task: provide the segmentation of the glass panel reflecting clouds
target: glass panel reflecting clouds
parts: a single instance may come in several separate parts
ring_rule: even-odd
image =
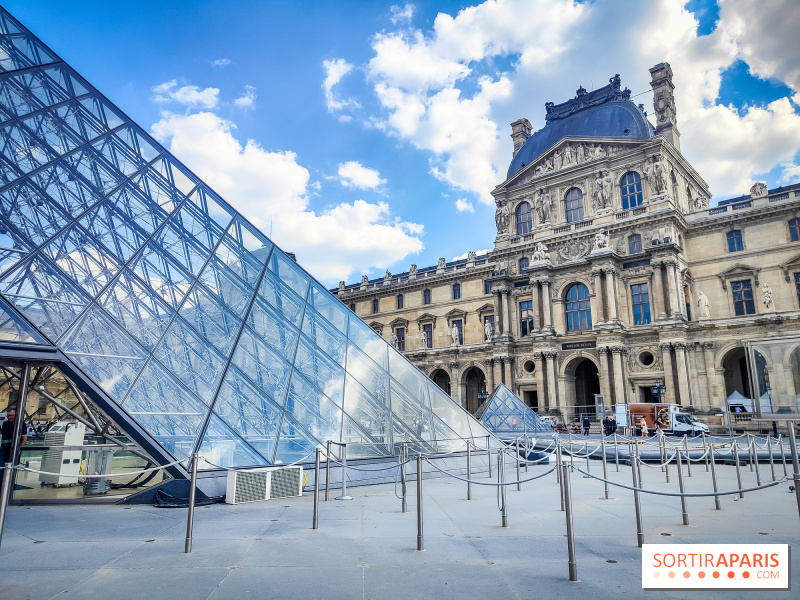
[[[311,382],[319,389],[338,404],[341,404],[343,382],[344,384],[344,370],[313,345],[309,340],[302,336],[300,341],[294,363],[296,368]]]
[[[278,278],[302,298],[305,298],[310,278],[304,271],[297,266],[295,262],[278,249],[276,249],[273,253],[269,261],[269,270],[279,277]]]
[[[216,415],[212,414],[205,432],[199,451],[204,460],[212,465],[231,468],[264,464],[266,459],[252,449]]]

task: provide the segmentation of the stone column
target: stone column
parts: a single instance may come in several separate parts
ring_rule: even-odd
[[[501,359],[495,357],[492,361],[493,377],[493,381],[496,388],[502,381],[502,363]]]
[[[666,318],[665,298],[663,289],[662,266],[660,263],[653,263],[653,292],[655,320],[662,320]]]
[[[605,398],[604,402],[606,406],[611,407],[613,403],[613,399],[611,394],[609,360],[609,347],[600,347],[598,348],[600,367],[600,382],[601,392]]]
[[[708,390],[709,404],[713,406],[719,406],[720,402],[715,393],[716,371],[714,365],[713,342],[708,341],[702,343],[703,350],[707,384]]]
[[[515,383],[514,372],[514,367],[513,363],[514,361],[514,356],[510,356],[504,359],[506,385],[515,393],[514,387]]]
[[[503,295],[503,334],[511,334],[510,323],[509,297],[510,293],[507,289],[501,292]]]
[[[560,408],[560,404],[558,400],[557,387],[557,381],[556,364],[557,352],[549,352],[545,354],[547,365],[547,376],[548,392],[550,400],[550,408]],[[563,415],[566,420],[567,416]]]
[[[495,336],[499,336],[503,331],[501,330],[502,324],[502,320],[501,302],[500,293],[496,291],[493,291],[493,297],[494,311],[495,319],[494,317]]]
[[[543,307],[544,329],[551,332],[553,331],[550,293],[550,284],[549,280],[542,280]]]
[[[617,289],[614,269],[605,269],[606,279],[606,283],[608,307],[609,312],[608,317],[608,321],[615,323],[619,323],[619,319],[617,305]]]
[[[692,406],[692,401],[689,388],[689,377],[686,358],[686,345],[683,343],[673,343],[675,350],[676,367],[679,385],[680,401],[681,405],[686,406]]]
[[[610,349],[612,354],[614,375],[614,383],[615,403],[627,403],[627,400],[625,392],[625,385],[623,372],[622,357],[624,348],[620,347],[612,347]]]
[[[598,269],[590,271],[594,281],[594,296],[591,300],[591,306],[593,318],[593,325],[603,324],[606,320],[602,296],[602,270]]]
[[[670,313],[670,317],[678,316],[682,314],[679,304],[679,296],[677,286],[677,279],[676,272],[677,264],[675,260],[666,262],[669,293]]]
[[[544,377],[544,371],[545,367],[544,362],[544,354],[541,352],[534,352],[535,370],[535,377],[537,388],[537,399],[541,408],[548,408],[549,404],[546,400],[547,396],[545,388]]]
[[[675,403],[675,386],[672,367],[671,347],[669,343],[665,343],[660,345],[662,356],[666,394],[663,400],[668,403]]]
[[[495,388],[494,369],[494,359],[488,359],[487,364],[488,365],[487,372],[487,394],[490,395],[494,392]]]
[[[459,363],[455,361],[451,361],[448,365],[450,367],[451,387],[451,397],[459,404],[466,409],[466,400],[458,374],[459,374]]]

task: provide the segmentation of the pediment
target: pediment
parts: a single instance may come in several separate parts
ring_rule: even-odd
[[[398,327],[407,327],[409,322],[408,320],[401,317],[397,317],[392,321],[390,322],[390,326],[394,329]]]
[[[800,253],[792,258],[786,261],[779,264],[779,267],[783,270],[786,282],[790,282],[790,271],[795,270],[800,270]]]
[[[424,313],[416,319],[417,323],[421,324],[422,323],[426,323],[430,322],[435,324],[437,317],[429,313]]]
[[[759,286],[759,274],[762,268],[739,263],[738,263],[733,266],[723,271],[717,275],[720,279],[722,284],[723,290],[727,290],[727,282],[742,277],[753,277],[756,286]]]
[[[477,310],[477,314],[491,313],[495,312],[494,311],[494,305],[491,303],[486,303]]]
[[[369,326],[380,335],[382,332],[384,325],[383,323],[377,321],[369,322]]]

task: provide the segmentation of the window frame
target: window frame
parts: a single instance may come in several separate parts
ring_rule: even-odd
[[[731,298],[734,310],[734,316],[747,316],[756,314],[756,310],[754,290],[752,279],[747,279],[738,280],[729,282],[731,293]],[[739,312],[737,305],[741,305],[743,312]],[[737,293],[741,293],[741,298],[737,300]],[[753,308],[749,312],[748,308]],[[747,296],[749,291],[749,299]],[[742,288],[737,290],[737,287]]]
[[[622,202],[622,206],[623,210],[628,210],[636,208],[643,205],[644,200],[642,183],[641,182],[641,177],[637,171],[627,171],[620,179],[620,187]],[[631,180],[628,182],[629,176]],[[633,198],[633,203],[630,202]]]
[[[728,252],[731,253],[743,251],[744,249],[743,231],[739,229],[734,229],[736,230],[731,230],[726,233],[726,239],[728,246]]]
[[[455,300],[460,300],[462,296],[461,293],[461,284],[459,283],[454,283],[452,286],[452,299]]]
[[[399,293],[396,297],[396,310],[400,310],[404,308],[404,295]]]
[[[563,297],[564,299],[566,329],[568,333],[591,331],[593,326],[591,308],[591,297],[588,286],[580,282],[572,283],[566,290]],[[570,299],[569,297],[574,288],[576,291],[576,299]],[[585,290],[585,297],[581,297],[582,290]],[[570,304],[578,306],[570,310]],[[575,327],[573,321],[577,321],[577,328]],[[576,319],[571,316],[576,316]]]
[[[356,311],[356,305],[355,303],[351,303],[349,306],[351,312],[355,313]]]
[[[422,331],[426,332],[427,336],[426,337],[426,344],[428,345],[425,347],[429,349],[433,348],[433,338],[434,328],[432,323],[422,323]]]
[[[373,299],[372,302],[372,314],[376,314],[380,312],[379,309],[379,299]]]
[[[789,241],[792,242],[800,241],[800,217],[796,217],[788,220],[789,232]]]
[[[432,303],[431,298],[431,292],[430,288],[428,288],[423,290],[423,304],[425,305],[429,305]]]
[[[630,284],[631,308],[634,326],[647,325],[652,324],[652,309],[650,303],[650,298],[649,283],[646,281],[641,281]],[[637,307],[640,313],[637,321]]]
[[[401,352],[405,351],[405,327],[397,327],[394,333],[398,340],[397,350]]]
[[[520,300],[518,303],[520,330],[520,337],[530,337],[535,329],[535,325],[533,309],[533,299],[528,299],[526,300]]]
[[[515,215],[517,235],[528,235],[532,233],[533,227],[533,217],[532,208],[529,202],[523,201],[518,204],[515,210]]]
[[[461,319],[453,319],[450,325],[451,331],[454,324],[458,328],[459,334],[459,345],[463,345],[464,341],[463,320]]]
[[[524,270],[528,268],[530,263],[529,264],[529,259],[526,257],[522,257],[524,258],[519,259],[518,266],[518,272],[520,275],[523,274]]]
[[[570,224],[583,221],[585,218],[585,209],[583,199],[583,193],[581,189],[577,187],[571,187],[565,194],[563,202],[564,206],[565,216],[566,223]],[[578,217],[576,220],[575,215],[576,213]]]
[[[632,234],[628,236],[628,248],[629,254],[637,254],[643,252],[642,238],[641,234]]]
[[[492,281],[490,280],[484,280],[484,295],[488,295],[492,293]]]
[[[798,303],[799,308],[800,306],[800,271],[794,273],[794,279],[797,297]]]

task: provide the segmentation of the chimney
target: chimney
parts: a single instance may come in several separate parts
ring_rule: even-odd
[[[513,155],[515,156],[519,150],[530,136],[532,128],[530,122],[524,118],[516,121],[511,124],[512,130],[511,136],[514,144]]]
[[[654,93],[654,108],[657,120],[656,133],[664,138],[680,152],[680,134],[677,128],[676,110],[673,92],[674,88],[672,81],[673,74],[669,63],[664,62],[657,65],[650,69],[651,79],[650,84]]]

